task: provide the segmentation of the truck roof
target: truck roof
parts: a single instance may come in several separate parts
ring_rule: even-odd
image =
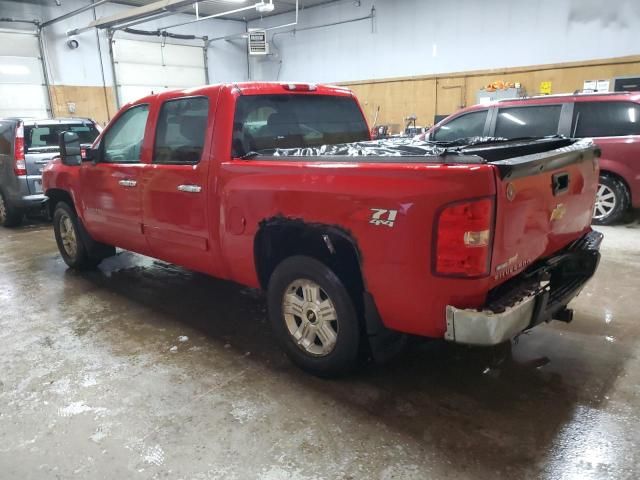
[[[353,92],[349,89],[345,87],[301,82],[286,82],[246,82],[224,83],[181,89],[171,89],[149,95],[130,103],[132,104],[145,103],[155,98],[172,98],[177,96],[202,95],[210,94],[223,89],[232,91],[236,90],[242,94],[256,95],[259,94],[274,94],[301,93],[340,96],[352,96]]]
[[[17,121],[21,121],[25,126],[44,125],[75,124],[81,124],[89,122],[95,123],[92,119],[84,117],[62,117],[53,119],[49,118],[43,118],[13,117],[8,117],[4,118],[0,118],[0,120],[19,122]]]

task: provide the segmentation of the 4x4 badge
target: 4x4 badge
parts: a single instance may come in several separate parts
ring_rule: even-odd
[[[397,216],[397,210],[380,209],[372,208],[371,211],[373,212],[369,223],[377,226],[384,225],[389,227],[393,227]]]

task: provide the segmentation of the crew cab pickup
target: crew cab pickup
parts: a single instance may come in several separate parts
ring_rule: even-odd
[[[115,252],[115,246],[267,291],[268,313],[275,333],[290,358],[303,369],[318,375],[340,374],[355,366],[365,351],[380,359],[401,344],[407,333],[473,345],[497,345],[545,321],[572,319],[567,306],[597,269],[601,235],[590,228],[598,176],[598,151],[590,141],[559,138],[524,140],[477,139],[463,143],[437,144],[407,140],[372,141],[358,101],[348,89],[304,84],[242,83],[163,92],[124,106],[90,148],[82,148],[74,132],[61,133],[61,157],[44,168],[44,187],[54,219],[54,233],[63,260],[74,269],[90,268]]]

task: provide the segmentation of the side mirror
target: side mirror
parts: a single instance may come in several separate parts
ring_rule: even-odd
[[[63,164],[73,166],[80,165],[82,161],[81,154],[81,150],[79,138],[77,133],[68,131],[66,131],[59,134],[59,145],[61,160]]]

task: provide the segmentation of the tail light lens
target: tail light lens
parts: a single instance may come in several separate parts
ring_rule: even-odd
[[[21,121],[16,128],[16,133],[14,143],[14,173],[19,176],[27,174],[26,168],[25,155],[24,131],[24,127]]]
[[[439,275],[461,277],[478,277],[487,276],[490,272],[490,264],[494,223],[494,201],[492,197],[474,200],[459,202],[445,206],[439,215],[436,225],[435,273]]]

